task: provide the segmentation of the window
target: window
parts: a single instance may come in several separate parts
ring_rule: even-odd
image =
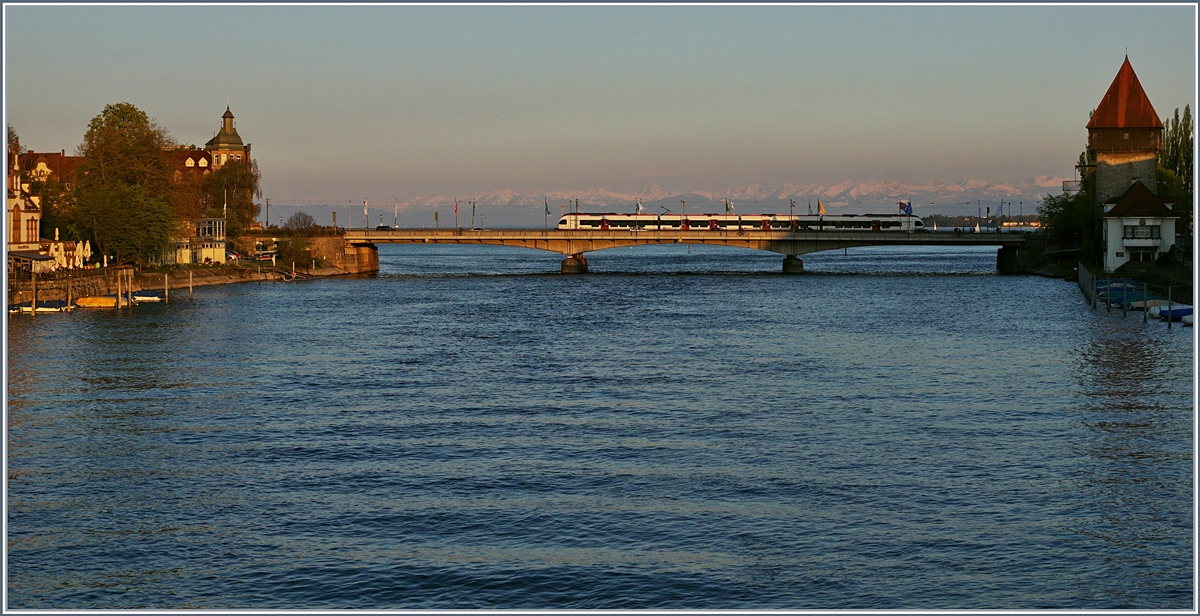
[[[193,167],[195,164],[192,158],[188,157],[185,162],[185,166],[189,168]]]
[[[201,158],[199,161],[199,166],[202,167],[207,167],[208,163],[206,159]]]
[[[1128,225],[1124,227],[1124,238],[1129,239],[1159,239],[1160,235],[1161,227],[1156,225],[1149,226],[1145,225]]]

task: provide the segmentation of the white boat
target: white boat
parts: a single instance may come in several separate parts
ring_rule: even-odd
[[[1181,317],[1181,321],[1184,326],[1193,326],[1194,314],[1188,314]]]
[[[138,303],[151,302],[159,302],[163,301],[163,297],[158,291],[146,290],[139,290],[132,293],[134,301]]]
[[[1166,319],[1169,315],[1172,320],[1180,320],[1183,316],[1193,315],[1193,307],[1189,305],[1179,304],[1171,304],[1169,311],[1167,305],[1155,306],[1149,309],[1149,315],[1159,318]]]

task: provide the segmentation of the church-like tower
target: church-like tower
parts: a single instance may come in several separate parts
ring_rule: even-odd
[[[227,162],[235,160],[243,160],[248,161],[250,157],[250,144],[244,144],[234,126],[234,117],[228,106],[222,117],[223,122],[220,131],[206,143],[205,150],[212,152],[212,167],[215,171]]]
[[[1157,156],[1162,146],[1162,132],[1164,127],[1126,57],[1124,62],[1088,124],[1088,150],[1096,159],[1095,184],[1095,202],[1098,208],[1109,200],[1124,194],[1135,180],[1140,180],[1152,192],[1156,191]]]

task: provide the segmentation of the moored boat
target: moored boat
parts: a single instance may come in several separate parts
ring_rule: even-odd
[[[92,296],[79,298],[75,300],[75,306],[82,308],[115,308],[117,300],[115,296]]]
[[[1157,306],[1150,309],[1149,314],[1165,320],[1179,321],[1185,316],[1193,314],[1193,306],[1177,304],[1173,304],[1168,310],[1168,306]]]
[[[68,310],[69,306],[65,300],[39,300],[37,303],[37,312],[41,313],[52,312],[60,312]],[[29,313],[33,311],[31,302],[27,301],[9,305],[9,313],[15,313],[20,312]]]
[[[163,297],[160,292],[151,290],[141,290],[132,292],[133,300],[138,303],[149,302],[159,302],[163,301]]]

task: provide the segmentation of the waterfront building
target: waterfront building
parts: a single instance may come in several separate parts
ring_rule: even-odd
[[[222,264],[226,262],[226,218],[206,218],[191,221],[183,227],[184,233],[171,239],[171,249],[164,257],[165,264]]]
[[[1155,193],[1157,186],[1157,156],[1162,147],[1163,124],[1153,107],[1127,57],[1087,125],[1089,154],[1095,161],[1095,203],[1101,222],[1101,236],[1106,271],[1110,272],[1131,260],[1154,259],[1159,252],[1165,252],[1174,242],[1174,217]],[[1125,238],[1127,227],[1137,234],[1170,231],[1170,238],[1158,238],[1159,244],[1149,246],[1147,237]],[[1135,190],[1135,185],[1141,185],[1145,190]]]
[[[205,148],[211,155],[210,163],[214,171],[226,163],[232,161],[250,161],[251,145],[243,142],[234,125],[234,117],[228,106],[222,117],[222,126],[215,136],[206,143]]]
[[[1104,203],[1103,226],[1103,235],[1106,246],[1104,268],[1106,272],[1112,272],[1129,262],[1152,262],[1169,251],[1175,240],[1175,221],[1180,217],[1171,210],[1175,198],[1155,195],[1142,181],[1134,181],[1122,195],[1110,199]]]
[[[7,209],[8,231],[6,246],[8,255],[7,266],[10,274],[20,271],[46,272],[64,268],[81,268],[90,254],[90,244],[71,241],[60,241],[56,228],[54,240],[41,239],[42,196],[31,193],[49,189],[45,184],[54,179],[62,184],[55,190],[70,191],[71,172],[82,157],[66,156],[65,151],[45,153],[27,151],[10,157],[7,187]],[[40,184],[38,191],[30,191],[34,184]]]

